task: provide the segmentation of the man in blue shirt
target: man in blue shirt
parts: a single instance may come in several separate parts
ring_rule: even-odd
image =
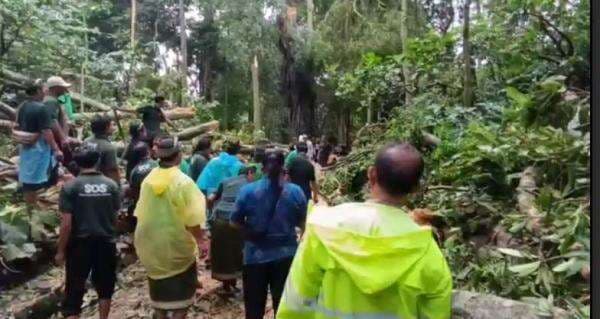
[[[242,187],[236,201],[236,206],[230,220],[232,226],[241,228],[245,239],[244,248],[243,288],[246,319],[262,319],[264,315],[268,291],[270,290],[273,303],[273,308],[276,313],[289,269],[298,246],[296,231],[296,227],[303,229],[307,207],[307,200],[302,189],[298,186],[285,181],[283,177],[284,157],[281,152],[276,151],[266,155],[263,164],[263,169],[266,176],[260,180]]]

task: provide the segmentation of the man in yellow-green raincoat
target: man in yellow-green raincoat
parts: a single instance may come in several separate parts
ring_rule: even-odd
[[[277,315],[277,319],[341,318],[364,319],[407,319],[418,318],[445,319],[451,317],[451,305],[452,287],[451,275],[445,259],[433,238],[431,229],[418,226],[408,215],[404,208],[407,195],[417,189],[424,165],[422,157],[414,147],[408,144],[393,143],[383,148],[377,155],[374,167],[369,168],[368,175],[371,192],[371,200],[365,203],[349,203],[330,208],[318,207],[308,216],[305,235],[296,255],[291,268]]]

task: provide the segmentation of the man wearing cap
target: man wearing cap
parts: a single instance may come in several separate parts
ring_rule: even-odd
[[[193,304],[195,291],[198,285],[196,262],[199,249],[205,250],[204,232],[202,228],[206,220],[205,213],[205,198],[190,178],[178,169],[182,158],[181,147],[176,137],[157,138],[155,145],[155,154],[159,159],[159,167],[153,169],[142,182],[139,198],[134,215],[138,219],[134,237],[134,244],[141,263],[147,271],[151,303],[156,311],[156,318],[167,318],[167,312],[173,312],[172,318],[185,318],[188,307]]]
[[[52,129],[56,141],[65,155],[63,163],[70,163],[70,152],[68,140],[69,124],[68,118],[64,107],[59,100],[64,94],[68,93],[68,88],[72,85],[59,76],[51,76],[46,82],[46,86],[48,90],[48,94],[44,102],[49,113],[50,113],[52,125]]]

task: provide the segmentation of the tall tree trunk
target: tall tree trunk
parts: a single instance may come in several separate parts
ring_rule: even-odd
[[[408,51],[408,30],[407,26],[408,8],[408,0],[402,0],[401,17],[401,22],[400,33],[402,45],[402,52],[404,53]],[[410,106],[412,99],[412,91],[411,76],[409,66],[403,61],[402,71],[404,79],[405,89],[405,106]]]
[[[463,17],[463,62],[464,64],[463,103],[465,107],[472,107],[474,103],[473,88],[474,84],[474,80],[471,57],[470,38],[469,34],[470,24],[470,10],[471,0],[464,0]]]
[[[134,74],[133,76],[135,61],[135,33],[137,21],[137,0],[131,0],[131,6],[130,29],[130,50],[131,56],[129,61],[130,65],[129,66],[129,70],[127,73],[127,77],[125,85],[126,85],[126,95],[129,96],[131,92],[134,85]]]
[[[256,55],[254,55],[253,61],[251,65],[252,81],[253,103],[253,115],[254,131],[263,130],[262,121],[262,115],[260,102],[259,87],[259,76],[258,59]]]
[[[84,33],[84,60],[81,66],[80,90],[80,94],[84,96],[85,96],[85,73],[88,61],[88,55],[87,51],[89,46],[88,41],[88,35],[87,31],[85,32]],[[81,113],[85,112],[85,105],[84,101],[80,101],[80,111]],[[87,28],[87,19],[85,11],[82,18],[84,27]]]
[[[309,31],[313,31],[314,29],[314,0],[307,0],[307,22]]]
[[[180,42],[181,60],[180,64],[181,82],[181,90],[180,105],[182,106],[186,105],[186,95],[188,88],[188,83],[187,79],[188,73],[187,48],[187,35],[186,31],[187,27],[186,25],[185,10],[185,5],[184,0],[179,0],[179,7],[180,29]]]
[[[296,0],[288,0],[286,10],[278,18],[277,22],[280,35],[278,46],[283,59],[281,75],[282,81],[282,93],[286,104],[289,108],[289,115],[290,123],[289,127],[291,135],[307,134],[312,135],[314,127],[314,118],[316,95],[314,89],[314,78],[312,62],[311,60],[306,61],[302,70],[295,62],[295,54],[293,51],[293,34],[296,22],[297,5]]]
[[[131,14],[130,37],[130,45],[132,49],[134,47],[135,39],[136,15],[137,17],[137,1],[135,0],[131,0]]]

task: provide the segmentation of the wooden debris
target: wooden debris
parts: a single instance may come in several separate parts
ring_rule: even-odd
[[[518,209],[520,212],[528,217],[528,225],[533,232],[536,233],[540,231],[541,227],[541,215],[536,206],[535,205],[536,193],[537,189],[536,180],[537,173],[535,168],[532,166],[528,166],[521,174],[519,185],[517,188],[517,197]]]
[[[1,102],[0,103],[0,112],[1,112],[6,115],[7,115],[9,120],[16,120],[16,109],[5,103]]]
[[[175,135],[181,140],[188,140],[205,133],[219,129],[219,121],[211,121],[196,126],[190,127],[179,132]]]

